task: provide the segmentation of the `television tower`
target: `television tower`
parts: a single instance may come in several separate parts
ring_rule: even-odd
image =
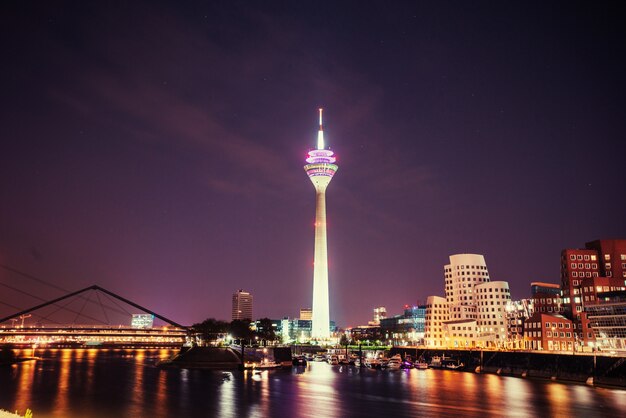
[[[333,151],[325,148],[323,133],[322,116],[323,109],[319,108],[319,128],[317,142],[317,148],[308,152],[307,164],[303,168],[314,185],[316,192],[315,243],[314,258],[314,273],[312,315],[312,339],[324,340],[330,338],[329,299],[328,280],[327,245],[325,192],[334,174],[338,170],[338,166],[334,164],[336,160]]]

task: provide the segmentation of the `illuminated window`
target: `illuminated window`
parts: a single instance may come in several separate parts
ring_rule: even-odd
[[[609,261],[611,260],[610,255],[611,254],[604,254],[604,257],[605,261]]]
[[[596,261],[597,258],[596,255],[591,255],[590,258],[592,261]]]

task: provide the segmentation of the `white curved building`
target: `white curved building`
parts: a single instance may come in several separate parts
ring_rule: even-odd
[[[511,300],[508,282],[504,281],[492,281],[494,282],[484,283],[476,286],[474,293],[478,317],[477,324],[479,332],[479,341],[483,343],[482,346],[488,346],[503,347],[507,341],[507,308]]]

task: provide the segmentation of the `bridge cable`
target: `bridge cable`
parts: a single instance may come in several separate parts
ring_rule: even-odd
[[[0,263],[0,267],[10,272],[15,273],[24,277],[38,282],[44,284],[57,290],[61,291],[65,293],[70,293],[70,291],[47,281],[16,269],[7,265]],[[129,312],[122,308],[118,307],[120,310],[110,307],[106,307],[109,309],[120,314],[132,315]],[[22,292],[29,296],[37,298],[37,296],[27,293]],[[76,296],[81,299],[85,299],[85,296],[81,295]],[[90,300],[90,303],[97,303],[97,302]],[[103,324],[107,324],[102,321],[97,321]],[[44,299],[39,298],[39,300],[44,301]],[[75,311],[69,311],[75,313]],[[20,290],[14,289],[18,291]]]
[[[75,317],[73,323],[72,321],[72,325],[75,325],[76,321],[77,320],[80,315],[81,317],[82,312],[84,309],[87,303],[87,300],[89,300],[91,296],[91,292],[88,292],[89,297],[85,301],[82,307]]]
[[[105,297],[114,304],[125,313],[128,315],[132,317],[132,314],[121,306],[110,296],[105,293],[103,293],[104,298]],[[108,308],[111,309],[113,308]]]
[[[21,293],[39,300],[43,302],[47,302],[46,300],[40,297],[21,290],[12,286],[8,285],[4,283],[0,283],[0,285],[8,288],[19,293]],[[104,322],[96,318],[92,317],[88,315],[83,315],[84,317],[95,321],[100,323],[105,324]],[[55,321],[48,318],[40,314],[35,314],[35,316],[45,319],[49,320],[58,324],[60,324],[60,322]],[[74,313],[78,312],[69,308],[64,308],[68,311]],[[58,306],[55,302],[54,306]]]
[[[104,315],[108,324],[111,325],[112,325],[105,310],[99,295],[100,292],[99,291],[95,291],[96,295],[101,308]]]

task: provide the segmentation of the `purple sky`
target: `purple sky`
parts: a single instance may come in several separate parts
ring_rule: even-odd
[[[385,305],[390,315],[433,294],[443,295],[443,266],[451,253],[484,253],[493,280],[508,280],[515,299],[529,296],[531,280],[558,281],[560,251],[598,238],[626,238],[626,59],[626,16],[616,5],[531,2],[434,2],[437,6],[405,2],[214,2],[184,6],[151,2],[10,2],[0,4],[0,105],[0,262],[73,290],[96,283],[185,324],[211,317],[230,319],[230,295],[239,287],[254,293],[254,316],[295,317],[301,307],[311,307],[312,287],[314,190],[302,169],[307,151],[316,144],[317,107],[325,107],[325,137],[338,156],[339,170],[327,192],[331,316],[342,327],[368,322],[374,306]],[[60,296],[57,290],[32,286],[23,278],[0,270],[0,282],[27,287],[42,298]],[[0,300],[24,308],[39,301],[0,288]],[[0,314],[13,311],[0,303]]]

